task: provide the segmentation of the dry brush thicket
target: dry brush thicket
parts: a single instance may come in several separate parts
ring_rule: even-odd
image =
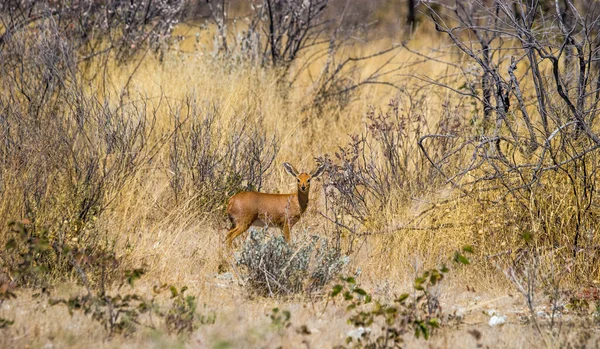
[[[538,330],[545,325],[536,320],[535,304],[550,299],[553,314],[580,300],[567,291],[583,285],[592,290],[600,275],[598,245],[598,153],[600,146],[596,116],[600,92],[600,5],[595,1],[430,1],[417,4],[418,16],[409,10],[410,25],[419,27],[411,38],[400,43],[394,38],[374,39],[387,28],[367,25],[363,19],[383,14],[361,14],[361,8],[334,1],[255,1],[251,7],[219,0],[208,3],[178,1],[80,1],[68,7],[61,1],[8,1],[0,3],[0,226],[0,305],[10,303],[24,290],[42,294],[66,282],[80,286],[86,295],[57,299],[55,303],[92,312],[111,333],[127,332],[155,314],[170,332],[193,332],[199,323],[215,322],[197,317],[197,297],[183,296],[181,281],[193,285],[187,294],[204,292],[205,280],[228,268],[256,295],[313,294],[326,298],[326,286],[342,271],[397,284],[438,265],[444,257],[466,245],[473,245],[472,266],[459,276],[477,284],[516,288],[523,296]],[[223,253],[226,199],[238,191],[292,192],[281,165],[285,160],[309,166],[327,164],[326,172],[294,236],[305,244],[285,245],[278,236],[264,242],[251,235],[237,259]],[[112,291],[143,276],[158,291],[170,289],[173,297],[161,305],[153,297],[132,292],[126,302]],[[0,329],[11,322],[0,312]],[[206,15],[202,20],[185,16],[190,13]]]

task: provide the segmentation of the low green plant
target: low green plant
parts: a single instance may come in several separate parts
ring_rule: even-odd
[[[28,221],[13,221],[8,224],[8,237],[2,256],[2,270],[4,274],[4,278],[11,280],[11,286],[4,286],[5,292],[20,285],[27,284],[33,284],[39,286],[46,286],[47,281],[41,277],[49,272],[48,261],[49,255],[53,253],[50,243],[49,232],[45,229],[37,231],[31,229]]]
[[[172,285],[154,286],[153,291],[153,296],[149,298],[142,294],[133,292],[124,294],[119,292],[126,282],[133,291],[135,281],[145,275],[143,269],[136,269],[130,271],[126,271],[123,283],[117,290],[114,295],[109,294],[102,289],[90,292],[85,295],[79,295],[61,299],[54,299],[50,300],[51,305],[63,304],[67,306],[71,315],[76,311],[82,312],[101,324],[107,330],[109,337],[116,335],[130,335],[140,326],[156,329],[157,327],[152,321],[152,316],[143,318],[144,314],[153,315],[164,320],[167,333],[188,334],[194,331],[202,324],[214,324],[216,319],[215,314],[211,312],[207,315],[198,315],[197,310],[197,304],[196,297],[184,294],[187,289],[186,285],[179,289]],[[157,301],[157,296],[168,289],[171,293],[171,303],[166,307],[161,306]]]
[[[216,320],[216,316],[214,312],[210,312],[207,314],[198,314],[197,309],[197,300],[195,296],[187,295],[184,294],[188,288],[185,286],[178,290],[174,285],[169,287],[171,294],[172,304],[166,312],[161,312],[160,315],[164,316],[167,330],[170,333],[184,334],[193,332],[197,329],[199,325],[210,324],[214,324]]]
[[[276,307],[277,308],[273,308],[271,314],[268,315],[271,320],[272,325],[276,328],[281,329],[287,328],[291,326],[291,314],[289,310],[280,310],[280,309]]]
[[[0,250],[0,287],[5,280],[10,280],[10,286],[6,289],[16,289],[20,287],[26,287],[36,290],[46,290],[59,281],[70,280],[74,277],[78,277],[87,288],[100,284],[106,284],[119,273],[119,261],[116,256],[113,246],[109,243],[101,244],[90,244],[75,238],[69,240],[59,237],[62,233],[39,227],[27,220],[9,222],[5,240],[4,249]]]
[[[312,333],[306,324],[303,324],[299,326],[293,326],[291,318],[292,318],[291,312],[288,310],[276,307],[272,309],[270,314],[265,314],[271,319],[271,325],[281,336],[285,336],[289,335],[288,329],[294,328],[294,332],[299,335],[303,336],[310,336]],[[303,340],[303,343],[307,344],[306,340]]]
[[[440,283],[450,270],[445,263],[438,268],[429,269],[425,271],[415,279],[412,294],[404,293],[397,297],[390,303],[379,300],[374,300],[368,292],[358,286],[356,279],[352,277],[342,278],[342,283],[335,285],[330,294],[331,299],[342,297],[343,301],[347,303],[346,310],[352,313],[347,321],[358,330],[355,335],[348,335],[345,345],[349,348],[400,348],[407,333],[413,332],[415,337],[429,339],[431,335],[441,324],[442,310],[437,296],[432,292],[432,288]],[[456,252],[452,259],[455,263],[465,265],[471,263],[463,253],[472,253],[472,248],[468,246],[463,248],[461,252]],[[380,331],[372,331],[369,327],[379,326]],[[341,345],[336,348],[347,348]]]
[[[22,221],[11,221],[8,226],[7,239],[3,250],[0,251],[0,305],[6,301],[17,298],[16,292],[18,287],[27,284],[36,286],[43,292],[45,292],[49,280],[43,276],[48,273],[49,269],[46,262],[48,255],[52,250],[49,241],[48,230],[43,230],[36,232],[29,228],[29,221],[26,220]],[[13,324],[13,320],[0,318],[0,328],[5,328]]]
[[[50,299],[50,305],[56,305],[61,304],[66,305],[71,316],[75,311],[79,311],[97,321],[107,330],[109,337],[118,334],[128,335],[134,332],[136,328],[140,323],[140,316],[154,309],[156,306],[153,299],[148,301],[143,296],[136,293],[123,294],[119,293],[112,295],[108,293],[103,285],[97,289],[88,289],[88,293],[84,295],[78,295],[65,298]],[[145,272],[139,270],[127,271],[125,281],[133,288],[134,282],[142,276]]]
[[[57,262],[66,262],[85,288],[86,293],[63,298],[50,298],[48,302],[52,306],[61,304],[67,307],[72,316],[76,311],[87,315],[100,324],[107,330],[109,337],[116,335],[130,335],[140,326],[156,328],[152,321],[152,315],[163,319],[168,333],[184,334],[193,332],[200,324],[211,324],[215,322],[215,313],[198,314],[196,297],[184,294],[188,287],[177,288],[171,285],[164,285],[153,288],[153,295],[149,297],[135,291],[135,284],[145,273],[144,267],[122,271],[120,267],[121,263],[112,250],[99,248],[86,248],[78,246],[77,241],[72,244],[55,242],[47,229],[35,230],[28,221],[10,222],[5,248],[0,251],[0,304],[17,297],[17,288],[26,286],[32,289],[35,296],[44,293],[49,294],[49,287],[59,269],[51,264]],[[171,302],[164,308],[157,303],[157,296],[167,289],[171,291]],[[0,329],[14,324],[12,320],[0,318]],[[123,286],[129,286],[129,292],[123,292]],[[115,280],[120,282],[115,289]]]

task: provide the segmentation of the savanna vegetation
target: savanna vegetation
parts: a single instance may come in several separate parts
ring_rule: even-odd
[[[599,188],[600,127],[597,120],[600,91],[600,3],[593,0],[470,0],[466,1],[352,0],[107,0],[49,1],[7,0],[0,3],[0,347],[162,347],[259,348],[528,347],[598,347],[600,313]],[[324,173],[311,183],[309,206],[286,242],[277,228],[253,228],[235,240],[231,251],[224,244],[229,225],[225,212],[228,198],[241,191],[292,193],[297,181],[284,170],[284,161],[304,172],[325,165]]]

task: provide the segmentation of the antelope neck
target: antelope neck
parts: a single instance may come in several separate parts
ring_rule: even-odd
[[[300,206],[301,212],[304,212],[306,210],[308,203],[308,191],[304,192],[303,192],[299,190],[297,191],[298,201]]]

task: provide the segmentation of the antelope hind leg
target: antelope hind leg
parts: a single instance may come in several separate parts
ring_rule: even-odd
[[[250,226],[250,224],[243,224],[245,225],[240,225],[235,228],[230,230],[227,236],[226,241],[229,248],[231,249],[232,245],[232,241],[247,230]]]

